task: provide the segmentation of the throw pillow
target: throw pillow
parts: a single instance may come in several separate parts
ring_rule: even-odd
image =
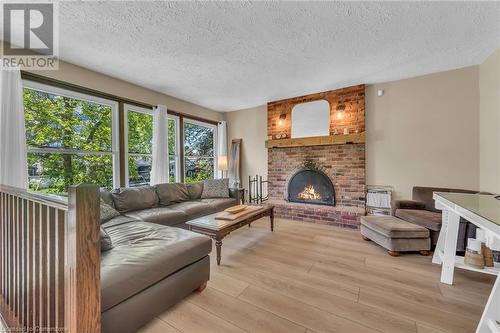
[[[100,205],[100,223],[102,224],[120,215],[121,214],[112,207],[101,200]]]
[[[101,227],[100,229],[101,247],[101,252],[103,252],[111,250],[113,247],[112,241],[109,235],[105,230],[105,229]]]
[[[100,194],[101,202],[103,202],[114,208],[114,204],[112,195],[110,191],[109,191],[105,188],[100,188]]]
[[[203,190],[201,198],[229,198],[229,178],[224,179],[217,179],[205,180],[203,183]]]

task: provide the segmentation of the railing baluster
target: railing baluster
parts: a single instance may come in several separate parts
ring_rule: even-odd
[[[38,256],[39,252],[39,239],[37,230],[38,220],[37,215],[38,217],[38,204],[34,202],[33,209],[33,245],[32,249],[33,253],[33,319],[32,326],[35,331],[39,323],[38,319],[39,307],[39,294],[38,290],[39,262]]]
[[[72,187],[70,191],[70,205],[63,202],[0,184],[0,317],[13,331],[36,331],[40,329],[61,330],[70,333],[100,333],[100,293],[99,282],[100,252],[98,222],[98,190],[96,186],[82,186]]]
[[[8,286],[7,303],[10,307],[12,304],[12,288],[13,284],[12,273],[12,264],[13,258],[12,245],[13,239],[12,230],[12,226],[11,222],[12,222],[11,216],[12,214],[11,195],[8,195],[8,211],[7,209],[8,217],[7,221],[8,235],[8,254],[7,252],[8,260]]]
[[[44,253],[43,248],[43,205],[39,204],[39,209],[37,223],[38,250],[39,267],[38,270],[38,293],[39,301],[38,306],[39,304],[38,315],[38,323],[39,327],[44,327],[43,316],[44,311],[43,298],[44,294],[43,293],[43,272],[44,274],[43,266],[44,268],[43,262],[44,258],[43,257]]]
[[[5,295],[5,275],[6,277],[5,264],[6,254],[4,249],[6,240],[4,229],[5,223],[5,212],[6,210],[4,200],[5,194],[0,191],[0,242],[1,240],[0,247],[0,269],[1,273],[0,278],[0,291],[2,295]]]
[[[21,292],[20,279],[21,271],[20,267],[21,257],[20,252],[21,254],[21,247],[20,220],[21,212],[20,210],[19,197],[15,197],[15,206],[16,216],[15,220],[16,236],[15,234],[16,242],[16,284],[15,307],[15,314],[17,318],[20,318],[20,310]]]
[[[65,327],[66,324],[65,319],[65,262],[65,245],[67,240],[67,236],[64,231],[67,219],[67,212],[59,210],[58,215],[56,220],[58,237],[57,238],[57,244],[58,250],[56,251],[57,255],[56,261],[57,265],[57,272],[56,283],[57,297],[56,297],[58,305],[57,308],[57,313],[58,318],[56,321],[59,327]]]
[[[6,274],[4,265],[6,256],[4,249],[5,243],[4,224],[5,226],[5,211],[4,198],[5,194],[0,191],[0,242],[1,240],[0,247],[0,284],[0,291],[2,295],[5,295],[5,290],[4,286],[5,280],[5,274]]]
[[[34,288],[33,278],[34,274],[34,269],[33,267],[34,263],[33,250],[34,240],[33,236],[34,214],[34,202],[28,200],[28,209],[27,213],[28,221],[27,220],[28,228],[27,265],[27,274],[28,296],[28,301],[27,320],[26,327],[33,327],[34,319],[33,321],[34,311],[34,302],[33,298],[34,294],[33,292]]]

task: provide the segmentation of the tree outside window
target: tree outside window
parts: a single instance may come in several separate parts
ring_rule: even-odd
[[[190,122],[186,121],[184,124],[184,130],[185,182],[187,183],[200,181],[214,178],[215,137],[215,127],[201,124],[198,122]]]
[[[113,188],[113,159],[112,120],[113,114],[111,105],[98,103],[34,89],[24,88],[24,97],[26,133],[26,141],[28,148],[28,164],[29,186],[30,190],[56,194],[66,194],[69,186],[80,183],[92,183],[109,188]]]

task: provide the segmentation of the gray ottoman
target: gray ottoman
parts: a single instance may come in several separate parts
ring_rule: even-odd
[[[363,216],[361,219],[361,234],[366,241],[370,240],[385,248],[391,256],[399,256],[400,252],[419,251],[421,255],[429,255],[429,252],[431,244],[429,230],[424,227],[410,223],[393,216]]]

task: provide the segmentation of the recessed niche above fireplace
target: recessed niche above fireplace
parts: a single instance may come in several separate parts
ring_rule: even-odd
[[[291,178],[288,185],[288,201],[302,203],[335,206],[335,193],[333,184],[326,174],[319,170],[305,168],[295,173]]]
[[[330,114],[330,106],[328,101],[324,100],[319,100],[310,102],[297,104],[293,107],[291,117],[291,138],[299,138],[308,137],[325,136],[329,136]]]

